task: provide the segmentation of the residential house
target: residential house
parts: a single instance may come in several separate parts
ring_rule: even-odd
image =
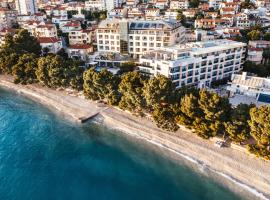
[[[59,50],[63,48],[62,42],[61,39],[54,37],[37,37],[38,41],[40,44],[42,48],[42,51],[45,53],[46,50],[46,54],[48,52],[56,54]]]
[[[88,58],[89,54],[93,52],[93,47],[91,45],[85,44],[73,44],[75,45],[71,45],[67,48],[67,52],[70,58],[86,61],[88,60]]]

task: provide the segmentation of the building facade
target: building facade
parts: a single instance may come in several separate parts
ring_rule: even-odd
[[[248,76],[246,71],[241,74],[234,74],[232,77],[231,82],[229,82],[229,87],[228,85],[227,89],[230,93],[231,96],[237,95],[241,95],[254,98],[259,102],[268,103],[269,105],[270,101],[270,79],[268,78],[259,77],[253,76]]]
[[[97,43],[98,51],[105,52],[115,52],[123,54],[129,54],[135,57],[137,57],[142,54],[142,53],[156,48],[174,45],[174,44],[179,43],[183,43],[185,40],[185,28],[181,26],[180,22],[170,21],[166,21],[156,20],[158,21],[122,20],[114,19],[112,20],[105,20],[100,23],[96,31],[97,39]]]
[[[162,48],[144,53],[144,55],[140,56],[139,63],[140,63],[139,68],[142,73],[153,75],[162,74],[172,79],[177,88],[185,85],[203,87],[210,86],[213,81],[229,78],[234,73],[242,70],[242,65],[244,61],[246,44],[229,40],[213,40],[215,41],[201,42],[187,43],[183,45],[176,45],[172,47]]]
[[[32,14],[37,13],[38,9],[37,5],[37,1],[35,0],[16,0],[16,9],[18,12],[18,14],[23,15]]]

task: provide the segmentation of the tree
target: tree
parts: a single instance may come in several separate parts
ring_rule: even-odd
[[[269,41],[270,41],[270,33],[265,33],[264,36],[264,40]]]
[[[65,66],[66,66],[65,75],[65,79],[67,79],[70,87],[71,86],[74,89],[78,90],[82,90],[83,88],[83,78],[84,68],[80,66],[80,62],[70,59],[68,61],[67,59]]]
[[[258,30],[254,30],[250,31],[247,35],[248,39],[251,40],[258,40],[260,37],[260,31]]]
[[[187,94],[182,98],[181,99],[179,107],[180,109],[177,115],[176,119],[179,124],[183,125],[188,128],[193,129],[196,123],[195,124],[196,120],[198,123],[203,116],[202,110],[200,109],[199,105],[199,101],[198,97],[193,94],[189,93],[191,94]]]
[[[154,120],[159,128],[161,128],[165,130],[175,132],[179,128],[177,124],[176,125],[175,117],[174,113],[170,107],[156,107],[152,115]]]
[[[128,110],[132,112],[142,114],[143,110],[146,106],[146,102],[143,95],[144,78],[142,76],[139,72],[128,72],[121,77],[121,81],[119,85],[119,91],[122,95],[119,105],[120,108]]]
[[[3,44],[2,49],[8,49],[8,50],[18,54],[21,54],[32,53],[36,55],[40,55],[41,51],[41,47],[39,43],[35,37],[31,36],[29,32],[27,30],[23,29],[22,29],[18,32],[19,33],[12,38],[12,36],[8,35],[5,39],[4,46]]]
[[[5,50],[1,50],[0,53],[0,72],[7,74],[11,74],[12,72],[12,67],[17,63],[19,56],[19,55],[15,53],[11,53]]]
[[[163,75],[158,75],[156,76],[151,78],[147,81],[144,83],[143,92],[147,105],[150,109],[157,107],[161,107],[168,104],[173,104],[175,100],[175,87],[171,80]]]
[[[227,98],[220,97],[218,94],[206,91],[205,89],[204,89],[199,92],[199,106],[202,111],[203,115],[203,118],[197,123],[196,123],[194,127],[199,136],[206,138],[212,137],[224,133],[224,122],[227,122],[229,118],[230,110],[231,112],[231,107]]]
[[[97,73],[94,68],[91,68],[87,70],[84,72],[83,78],[84,82],[83,86],[85,96],[88,98],[92,100],[99,100],[100,98],[100,97],[97,90],[96,89],[95,81],[96,79]]]
[[[249,9],[257,7],[253,4],[255,3],[253,3],[249,0],[245,0],[245,1],[241,3],[240,7],[241,11],[243,9]]]
[[[250,119],[250,113],[249,115],[250,109],[254,107],[254,105],[240,104],[236,106],[238,107],[233,108],[233,109],[230,116],[230,121],[226,122],[225,123],[226,132],[229,134],[229,137],[232,141],[241,143],[245,141],[251,137],[250,134],[250,127],[248,123],[248,122]]]
[[[12,67],[12,74],[14,77],[14,82],[16,83],[20,83],[25,84],[32,83],[36,81],[36,76],[35,72],[37,67],[37,60],[35,54],[23,54],[19,59],[17,63],[17,64]]]
[[[84,75],[84,92],[88,98],[92,99],[93,100],[97,100],[102,99],[109,103],[109,104],[114,105],[118,103],[120,98],[120,94],[118,92],[119,77],[113,75],[112,73],[105,69],[103,69],[99,72],[96,72],[94,68],[91,68],[85,72]]]
[[[200,1],[198,0],[191,0],[189,3],[190,8],[198,8]]]
[[[264,64],[267,64],[269,62],[270,58],[270,50],[268,49],[264,49],[263,52]],[[270,71],[269,72],[270,74]]]
[[[62,57],[61,57],[57,55],[47,55],[49,56],[39,58],[38,62],[38,66],[36,72],[37,79],[43,84],[49,87],[56,88],[62,86],[67,86],[68,84],[68,80],[66,80],[64,72],[65,72],[65,64],[66,64]]]
[[[136,69],[136,64],[133,62],[124,62],[126,63],[122,63],[120,66],[120,70],[119,73],[122,74],[128,72],[134,71],[135,67]]]
[[[266,77],[270,75],[270,64],[268,63],[256,65],[256,64],[250,61],[246,61],[243,66],[243,70],[247,72],[253,73],[257,74],[257,75],[262,77]],[[266,56],[265,53],[264,56]],[[265,58],[266,60],[266,57]]]
[[[251,118],[248,123],[249,123],[252,137],[256,140],[256,144],[255,145],[251,145],[250,148],[251,152],[255,153],[268,159],[270,159],[270,114],[269,116],[270,111],[270,107],[268,106],[262,106],[258,108],[254,107],[250,109],[250,118]]]

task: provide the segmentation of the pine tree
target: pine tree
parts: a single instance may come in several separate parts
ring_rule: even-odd
[[[142,114],[146,106],[146,102],[143,95],[144,78],[142,76],[139,72],[128,72],[121,77],[121,81],[119,85],[119,91],[122,95],[121,99],[119,103],[120,108],[131,111],[132,112]]]
[[[226,122],[225,125],[226,131],[229,135],[230,139],[235,142],[240,142],[240,143],[245,141],[251,137],[250,132],[250,127],[248,123],[248,122],[250,119],[250,115],[249,113],[251,108],[255,106],[254,105],[240,104],[236,106],[238,107],[233,108],[230,118],[230,121]]]
[[[256,140],[256,144],[249,147],[251,152],[263,157],[267,159],[270,159],[270,114],[270,107],[268,106],[262,106],[258,108],[255,107],[250,109],[250,116],[251,118],[249,122],[252,137]]]
[[[175,103],[176,97],[175,99],[176,94],[175,87],[171,80],[168,78],[162,75],[158,75],[156,76],[151,78],[147,81],[144,83],[143,92],[145,98],[147,103],[147,106],[152,109],[165,105]]]

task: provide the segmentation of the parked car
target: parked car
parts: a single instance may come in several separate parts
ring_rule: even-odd
[[[214,145],[220,148],[224,147],[225,146],[225,142],[223,141],[216,141]]]

